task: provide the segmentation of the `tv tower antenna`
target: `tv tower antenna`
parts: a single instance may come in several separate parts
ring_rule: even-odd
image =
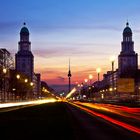
[[[69,59],[69,69],[68,73],[69,83],[69,93],[71,90],[71,75],[72,77],[70,66],[70,57]]]

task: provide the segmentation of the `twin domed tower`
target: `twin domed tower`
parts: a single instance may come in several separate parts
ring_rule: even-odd
[[[127,21],[125,29],[123,31],[123,40],[121,44],[121,51],[119,56],[118,57],[118,64],[119,76],[124,78],[127,77],[125,78],[129,77],[133,77],[136,71],[137,69],[138,71],[138,55],[139,54],[135,53],[134,48],[134,43],[132,39],[132,31],[130,27],[129,28],[129,24]]]
[[[29,30],[27,28],[25,22],[24,25],[21,30],[20,33],[20,41],[18,43],[18,53],[17,51],[15,59],[16,65],[16,70],[19,72],[23,73],[29,77],[31,81],[33,80],[34,66],[34,57],[31,51],[31,42],[29,40]]]
[[[129,24],[127,21],[125,29],[123,31],[123,40],[121,44],[121,51],[119,56],[118,57],[118,71],[119,77],[133,77],[135,73],[138,69],[138,55],[134,50],[134,43],[132,39],[132,31],[130,27],[129,28]],[[33,80],[34,68],[34,57],[31,51],[31,43],[29,40],[29,31],[27,28],[25,22],[24,25],[21,30],[20,33],[20,40],[18,43],[18,51],[16,54],[16,70],[23,73],[29,77],[31,81]],[[68,77],[70,78],[71,76],[70,70],[69,69]],[[69,81],[69,85],[71,85],[70,84],[70,80]],[[70,87],[71,86],[69,86],[69,91],[70,89]]]

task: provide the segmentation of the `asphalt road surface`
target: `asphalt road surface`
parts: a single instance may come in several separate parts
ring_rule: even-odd
[[[10,111],[6,112],[0,112],[0,133],[4,140],[8,139],[9,140],[31,140],[35,139],[44,140],[44,139],[49,140],[84,140],[140,140],[140,135],[134,132],[128,130],[120,126],[114,124],[98,116],[89,114],[89,112],[84,111],[80,108],[64,102],[55,102],[57,103],[52,103],[37,105]]]

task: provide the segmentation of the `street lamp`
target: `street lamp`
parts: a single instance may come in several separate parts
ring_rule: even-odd
[[[82,82],[80,86],[83,87],[83,83]]]
[[[25,79],[24,82],[27,83],[28,81],[28,79]]]
[[[97,68],[96,71],[98,75],[98,83],[100,79],[100,75],[101,69],[100,68]]]
[[[89,99],[91,95],[91,88],[93,76],[92,74],[89,74],[90,85],[89,86]]]
[[[80,84],[76,85],[79,87],[80,87]]]
[[[30,82],[30,86],[33,86],[34,85],[33,82]]]
[[[84,79],[86,85],[87,85],[88,79]]]
[[[3,73],[6,74],[7,73],[7,69],[5,68],[3,68]]]
[[[3,102],[5,102],[5,91],[6,93],[5,89],[6,91],[5,87],[6,83],[5,85],[5,76],[7,72],[7,69],[5,68],[3,68],[4,80],[4,91]]]
[[[113,88],[112,92],[113,94],[114,86],[114,68],[115,56],[111,56],[110,59],[112,66],[112,90]]]
[[[16,76],[17,79],[20,79],[20,75],[18,73]]]
[[[111,56],[110,59],[112,66],[112,73],[114,70],[114,68],[115,56]]]
[[[28,89],[26,86],[26,92],[25,99],[27,97]],[[28,79],[26,77],[24,81],[26,84],[28,81]]]
[[[89,75],[90,84],[91,86],[92,78],[93,78],[92,74]]]
[[[76,80],[75,84],[77,85],[78,83]]]
[[[31,88],[31,97],[32,99],[34,95],[33,92],[33,88]],[[32,82],[30,82],[30,86],[33,87],[34,83]]]

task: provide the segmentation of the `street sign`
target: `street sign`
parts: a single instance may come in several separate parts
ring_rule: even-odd
[[[124,93],[129,92],[134,92],[134,86],[135,88],[134,79],[132,78],[119,78],[117,81],[117,91],[120,92],[126,92]]]

